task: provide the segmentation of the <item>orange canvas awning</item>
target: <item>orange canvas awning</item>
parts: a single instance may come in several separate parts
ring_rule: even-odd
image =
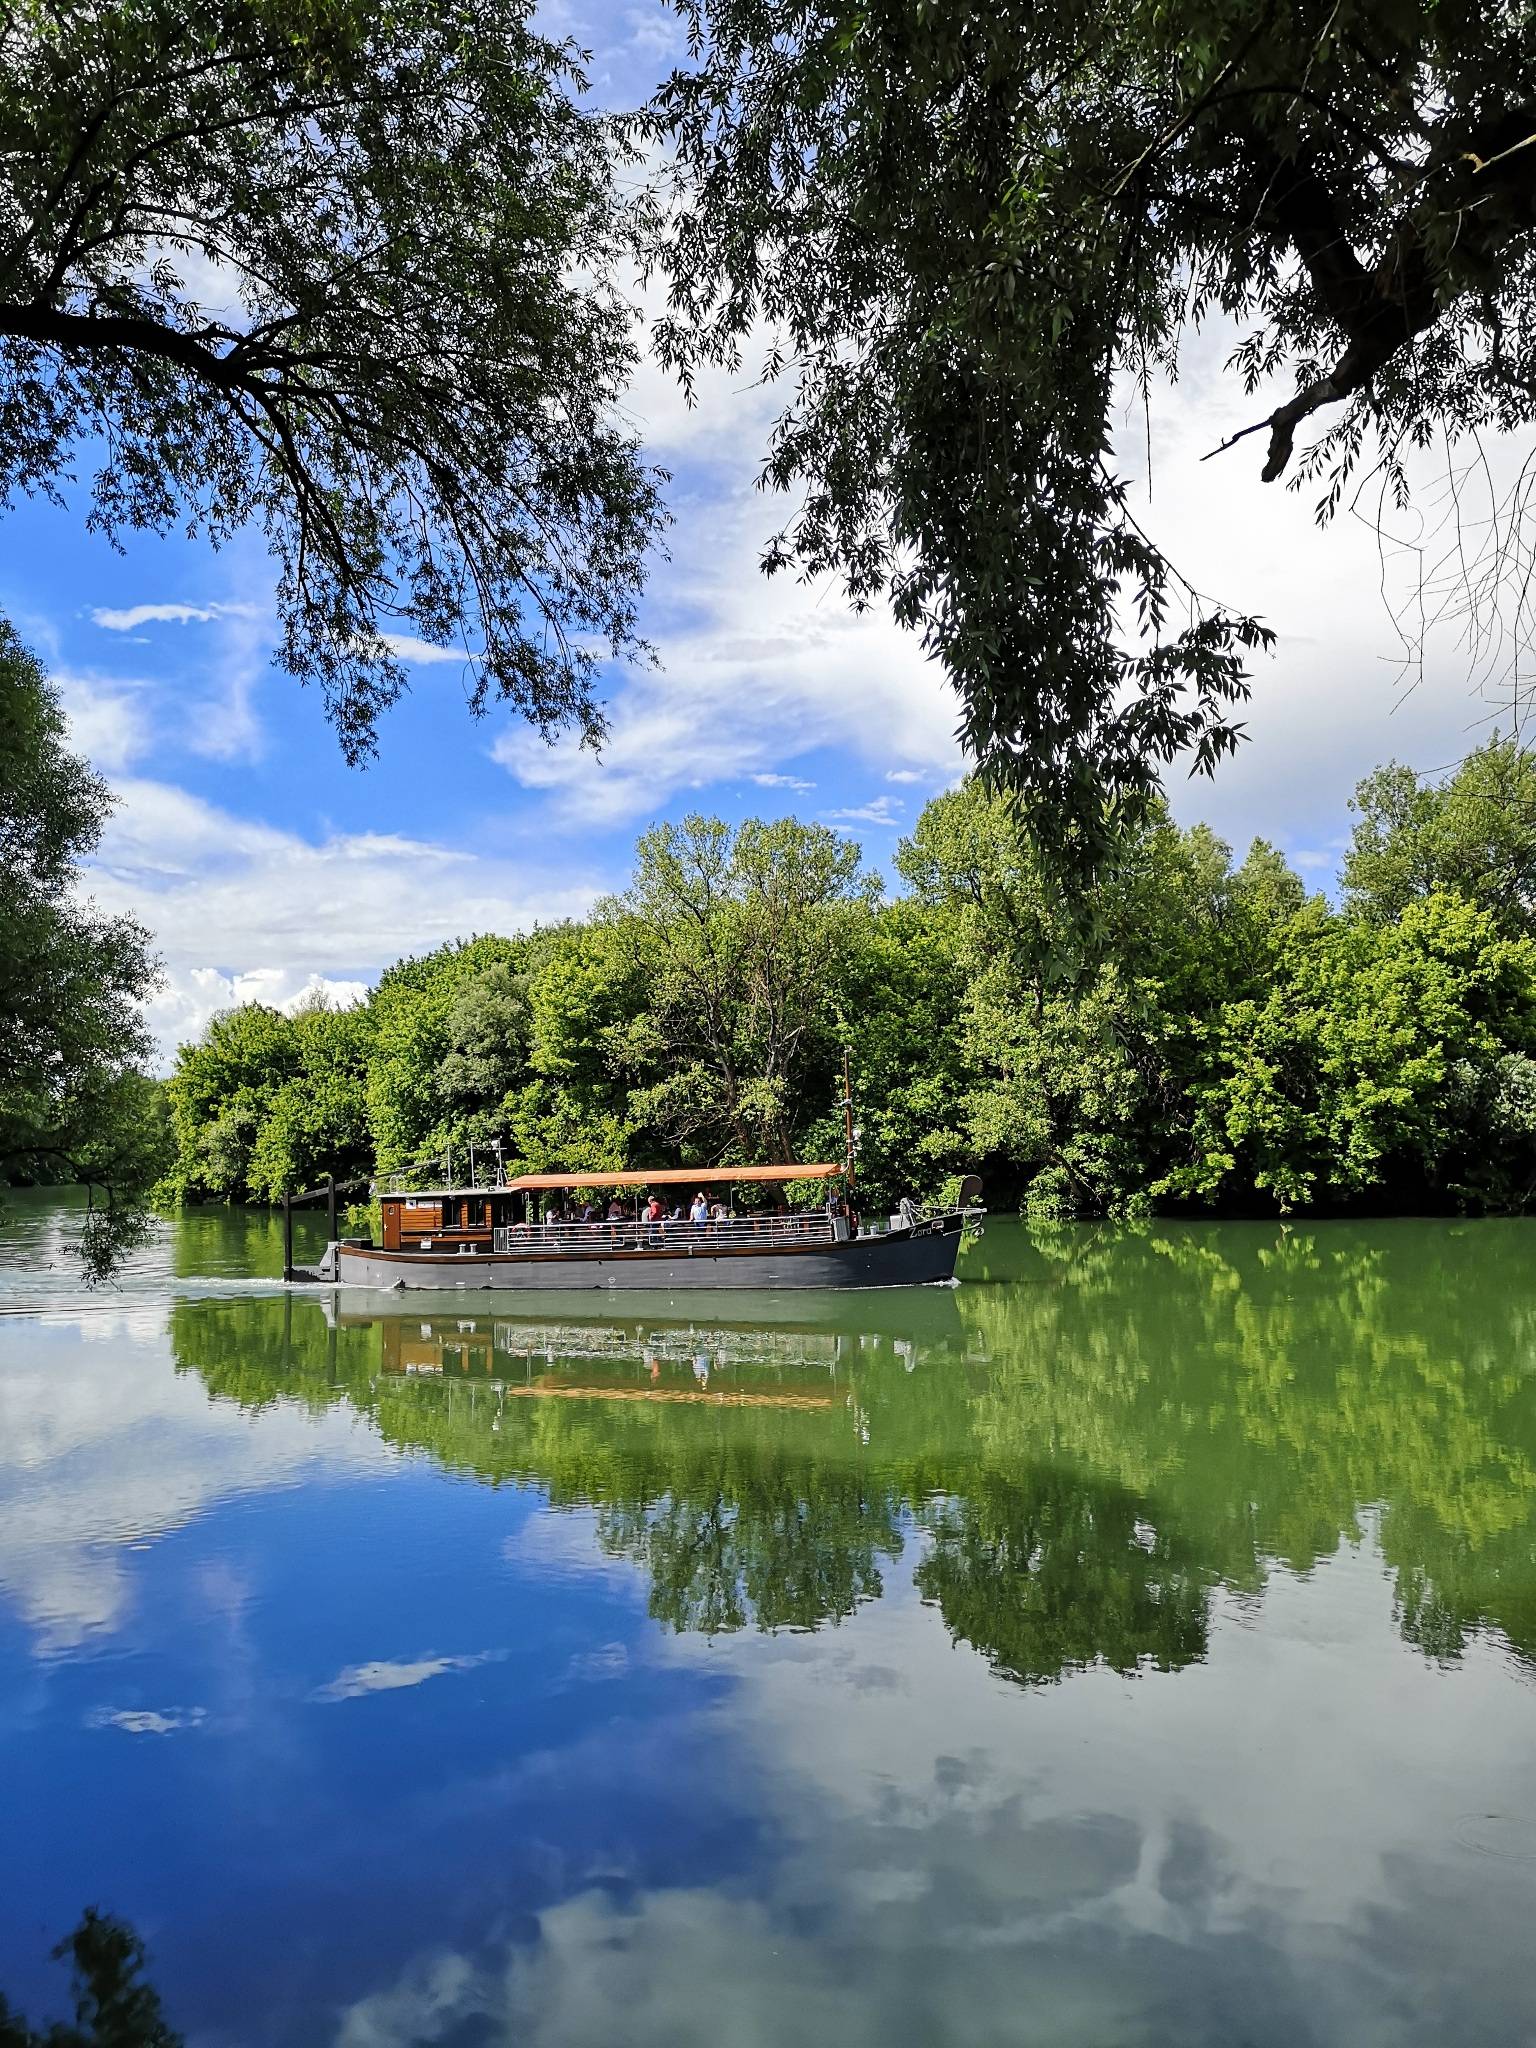
[[[663,1186],[828,1179],[845,1173],[845,1166],[835,1163],[802,1163],[778,1166],[768,1165],[704,1168],[669,1168],[649,1170],[591,1170],[580,1173],[541,1173],[520,1175],[504,1184],[512,1191],[537,1191],[588,1188]]]

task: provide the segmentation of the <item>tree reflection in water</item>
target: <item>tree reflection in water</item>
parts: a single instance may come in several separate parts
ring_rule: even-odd
[[[182,2048],[182,2039],[166,2022],[157,1991],[141,1976],[145,1961],[143,1946],[131,1927],[117,1918],[88,1908],[74,1931],[52,1951],[55,1960],[69,1959],[73,1981],[75,2016],[73,2024],[57,2023],[34,2029],[0,1997],[0,2048]]]
[[[1296,1231],[1234,1225],[1034,1235],[994,1228],[960,1292],[835,1298],[780,1308],[777,1323],[733,1322],[741,1303],[690,1322],[606,1302],[536,1319],[463,1312],[463,1303],[333,1312],[320,1299],[197,1300],[173,1310],[176,1357],[220,1399],[353,1404],[394,1444],[425,1449],[447,1467],[594,1509],[602,1546],[644,1566],[655,1618],[680,1631],[834,1625],[881,1592],[890,1563],[915,1541],[917,1590],[1004,1675],[1038,1685],[1090,1664],[1174,1670],[1205,1654],[1211,1588],[1258,1592],[1275,1564],[1304,1572],[1376,1522],[1405,1637],[1433,1658],[1457,1657],[1475,1632],[1491,1628],[1536,1661],[1536,1402],[1531,1402],[1536,1276],[1523,1224],[1399,1224]]]
[[[1005,1481],[981,1472],[964,1498],[947,1501],[929,1517],[934,1546],[914,1574],[921,1594],[938,1606],[951,1633],[986,1655],[1000,1675],[1035,1684],[1099,1662],[1127,1675],[1142,1667],[1173,1671],[1204,1656],[1207,1638],[1207,1580],[1182,1550],[1179,1539],[1151,1527],[1136,1496],[1051,1466],[1036,1465]]]

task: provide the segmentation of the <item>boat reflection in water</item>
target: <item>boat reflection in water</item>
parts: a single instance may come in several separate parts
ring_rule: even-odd
[[[879,1596],[910,1545],[916,1590],[1010,1677],[1036,1684],[1091,1662],[1172,1668],[1204,1652],[1206,1585],[1178,1542],[1149,1531],[1147,1507],[1130,1490],[1034,1459],[991,1472],[974,1433],[991,1372],[952,1293],[848,1298],[756,1302],[749,1322],[740,1297],[691,1296],[687,1313],[631,1313],[587,1295],[546,1299],[537,1318],[465,1313],[463,1296],[420,1296],[409,1313],[379,1310],[376,1296],[343,1293],[332,1301],[184,1305],[176,1352],[214,1392],[250,1402],[262,1383],[279,1397],[350,1403],[391,1443],[490,1484],[538,1487],[552,1508],[591,1511],[597,1548],[645,1570],[652,1618],[677,1632],[833,1626]],[[259,1321],[273,1350],[264,1364],[253,1338]]]
[[[705,1312],[679,1317],[593,1315],[586,1297],[562,1304],[568,1313],[531,1318],[464,1314],[462,1297],[426,1298],[410,1313],[385,1313],[338,1298],[320,1304],[328,1327],[377,1332],[379,1370],[386,1375],[464,1379],[492,1386],[507,1397],[556,1397],[751,1407],[824,1409],[846,1406],[855,1393],[855,1370],[880,1358],[912,1371],[924,1355],[958,1355],[963,1333],[952,1296],[937,1296],[921,1317],[891,1313],[884,1328],[850,1330],[799,1312],[769,1323],[716,1320],[698,1297],[689,1306]]]
[[[915,1591],[1004,1678],[1036,1685],[1097,1663],[1119,1671],[1177,1668],[1205,1654],[1215,1595],[1244,1602],[1370,1540],[1390,1581],[1394,1631],[1439,1663],[1490,1640],[1536,1671],[1536,1402],[1528,1336],[1533,1310],[1529,1224],[1283,1233],[1246,1226],[989,1237],[957,1290],[619,1300],[587,1294],[541,1296],[538,1315],[473,1311],[462,1294],[414,1294],[409,1310],[368,1293],[179,1301],[171,1311],[174,1352],[218,1400],[353,1407],[389,1443],[489,1484],[535,1488],[555,1507],[591,1510],[598,1545],[644,1564],[656,1616],[677,1627],[818,1626],[877,1594],[903,1549]]]

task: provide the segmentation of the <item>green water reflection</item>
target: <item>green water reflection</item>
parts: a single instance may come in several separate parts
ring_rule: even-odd
[[[1393,1579],[1397,1628],[1426,1658],[1455,1661],[1478,1632],[1494,1632],[1526,1663],[1536,1658],[1536,1238],[1527,1224],[1396,1224],[1311,1231],[1237,1226],[1032,1236],[998,1227],[970,1257],[959,1292],[618,1306],[577,1296],[530,1313],[424,1297],[403,1307],[362,1296],[183,1299],[170,1310],[175,1359],[216,1397],[256,1410],[279,1400],[355,1408],[389,1443],[487,1483],[538,1487],[555,1506],[590,1506],[602,1547],[645,1568],[652,1616],[678,1632],[824,1627],[875,1599],[912,1529],[922,1532],[918,1593],[1004,1677],[1036,1686],[1086,1667],[1179,1669],[1205,1656],[1214,1589],[1259,1596],[1276,1564],[1300,1573],[1373,1530]]]

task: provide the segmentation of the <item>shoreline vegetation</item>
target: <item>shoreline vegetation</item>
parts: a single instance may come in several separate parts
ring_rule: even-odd
[[[1536,771],[1516,744],[1496,736],[1434,787],[1391,765],[1360,784],[1337,909],[1259,840],[1239,862],[1208,827],[1177,828],[1163,807],[1122,831],[1082,907],[1067,905],[1008,800],[971,781],[931,801],[895,855],[899,895],[863,867],[859,847],[821,824],[689,818],[641,837],[629,888],[576,920],[511,938],[484,935],[394,963],[362,1004],[285,1013],[254,1003],[224,1012],[180,1052],[166,1090],[176,1158],[157,1192],[161,1201],[268,1201],[330,1173],[377,1172],[452,1153],[527,1171],[780,1161],[841,1154],[840,1063],[849,1047],[858,1106],[863,1207],[943,1193],[964,1170],[981,1171],[990,1204],[1037,1216],[1525,1211],[1536,1192]]]

